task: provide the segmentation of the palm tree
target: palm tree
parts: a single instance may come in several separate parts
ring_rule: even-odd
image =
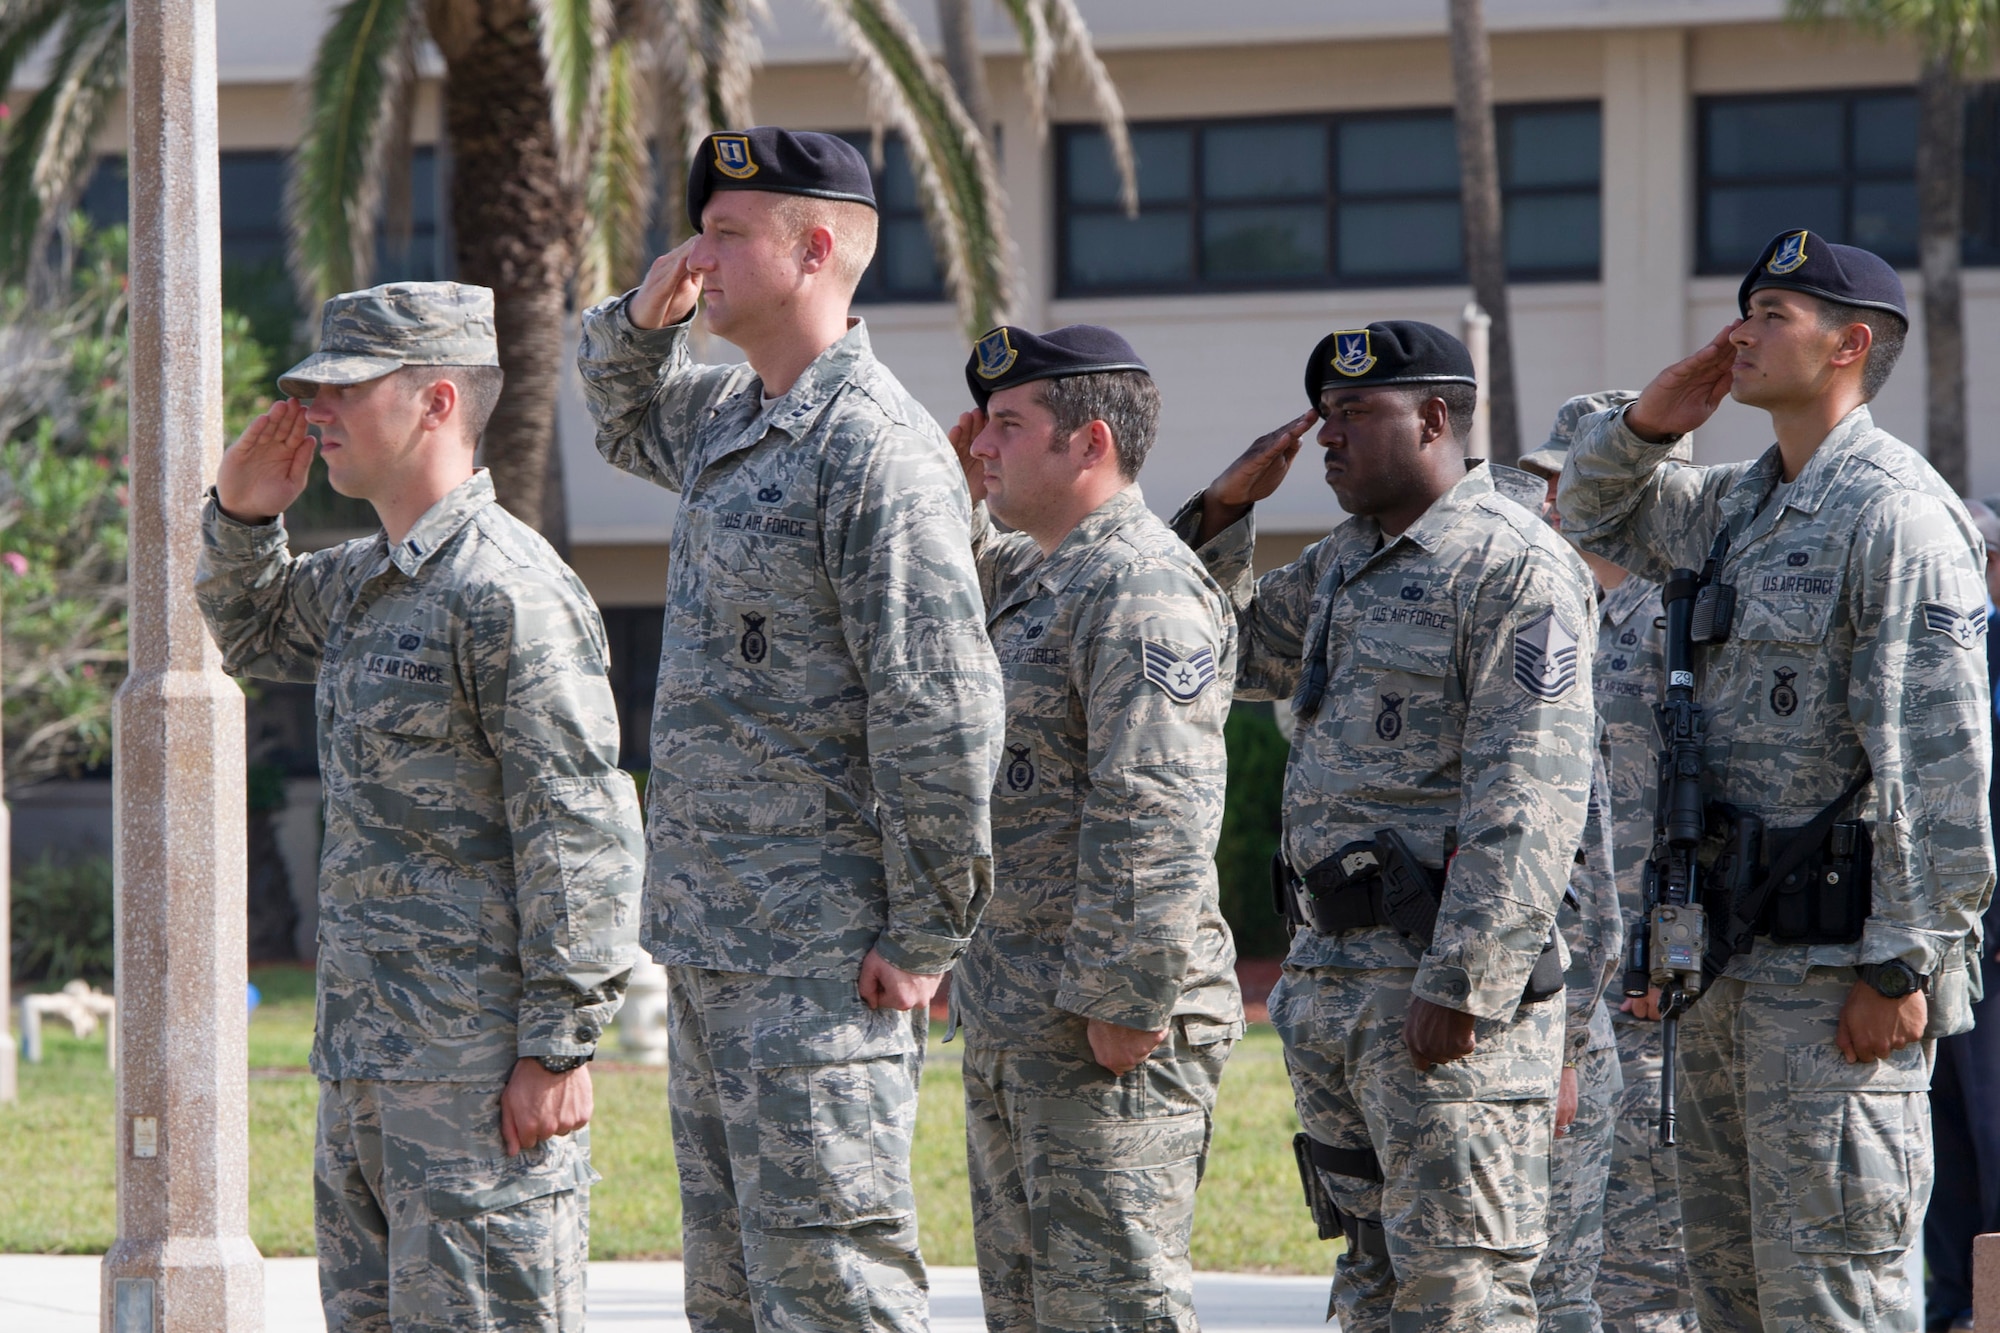
[[[754,26],[767,15],[762,0],[346,0],[336,9],[308,74],[308,126],[295,154],[287,200],[293,272],[308,303],[369,280],[379,214],[406,219],[410,113],[424,39],[443,56],[445,139],[453,169],[450,214],[461,278],[492,287],[507,389],[485,439],[501,501],[537,528],[560,522],[560,484],[551,474],[556,395],[570,291],[586,301],[638,276],[649,223],[679,233],[684,172],[694,145],[713,128],[752,123],[749,91],[760,57]],[[1004,320],[1016,297],[1015,259],[991,144],[897,0],[815,0],[822,16],[852,56],[876,124],[903,137],[948,285],[969,335]],[[0,143],[0,182],[33,181],[33,190],[7,189],[0,210],[0,260],[24,265],[75,198],[88,166],[88,144],[123,76],[125,28],[122,0],[0,0],[0,85],[8,85],[24,57],[56,33],[51,80]],[[1120,104],[1073,0],[997,0],[1021,37],[1028,98],[1037,134],[1046,134],[1048,93],[1059,63],[1080,73],[1115,148],[1129,206],[1137,203],[1133,163]]]
[[[1460,166],[1465,262],[1475,301],[1490,318],[1485,392],[1489,408],[1491,457],[1497,462],[1512,464],[1520,457],[1519,420],[1513,364],[1496,132],[1493,113],[1491,61],[1481,0],[1450,0],[1449,17],[1457,141]]]
[[[1843,16],[1872,32],[1905,36],[1917,43],[1923,62],[1917,87],[1918,137],[1915,166],[1926,363],[1926,452],[1933,467],[1961,495],[1969,488],[1962,279],[1965,76],[1991,61],[2000,35],[2000,4],[1992,0],[1787,0],[1791,16],[1810,22]]]

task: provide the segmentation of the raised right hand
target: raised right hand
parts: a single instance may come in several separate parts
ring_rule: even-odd
[[[294,399],[278,400],[247,426],[238,440],[224,452],[215,481],[218,503],[230,517],[249,523],[266,523],[284,512],[305,489],[316,443],[308,433],[304,404]]]
[[[975,409],[962,413],[956,424],[948,429],[947,434],[965,476],[974,506],[985,499],[984,467],[970,453],[972,443],[984,429],[987,423],[986,413]]]
[[[688,271],[687,259],[696,238],[691,238],[668,253],[655,259],[641,285],[631,297],[627,305],[628,315],[635,326],[644,329],[657,329],[685,319],[698,301],[702,285],[701,277]]]
[[[1256,440],[1207,487],[1203,494],[1203,522],[1197,545],[1203,544],[1240,519],[1255,502],[1273,494],[1287,474],[1305,435],[1320,416],[1318,409],[1309,409],[1306,413]]]
[[[1730,338],[1743,320],[1730,321],[1706,346],[1659,373],[1626,410],[1625,422],[1641,439],[1655,442],[1689,433],[1704,425],[1731,390],[1736,349]]]

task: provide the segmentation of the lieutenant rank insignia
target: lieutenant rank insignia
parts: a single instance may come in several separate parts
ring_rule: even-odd
[[[1378,362],[1372,351],[1370,331],[1364,328],[1356,330],[1342,330],[1335,333],[1335,354],[1331,361],[1332,368],[1342,376],[1356,378],[1367,374]]]
[[[1579,653],[1577,635],[1551,609],[1514,633],[1514,675],[1518,684],[1534,698],[1552,702],[1563,697],[1575,683],[1578,675]]]
[[[1183,658],[1161,644],[1148,640],[1143,642],[1142,665],[1144,677],[1158,686],[1176,703],[1189,703],[1197,699],[1218,674],[1213,649],[1204,646]]]
[[[750,178],[758,173],[759,167],[752,158],[749,137],[742,134],[717,134],[711,137],[714,149],[714,166],[716,170],[733,179],[741,180]]]
[[[1018,355],[1009,338],[1007,328],[1003,326],[993,330],[977,343],[978,372],[983,378],[994,379],[1003,375],[1014,365]]]
[[[1925,603],[1922,607],[1926,627],[1945,634],[1965,649],[1972,649],[1987,631],[1987,622],[1984,613],[1965,614],[1939,603]]]
[[[1809,233],[1802,230],[1784,237],[1766,264],[1766,271],[1775,275],[1791,274],[1807,262],[1806,241]]]

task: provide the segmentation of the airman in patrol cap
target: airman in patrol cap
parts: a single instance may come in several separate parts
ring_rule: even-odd
[[[1701,1328],[1718,1331],[1865,1327],[1916,1333],[1921,1321],[1904,1265],[1933,1183],[1926,1105],[1933,1039],[1968,1026],[1977,924],[1995,878],[1986,796],[1990,731],[1981,540],[1962,505],[1920,455],[1876,426],[1867,407],[1891,371],[1908,327],[1901,280],[1880,257],[1800,229],[1774,237],[1740,285],[1740,316],[1692,356],[1666,369],[1632,402],[1583,419],[1561,479],[1563,528],[1584,547],[1647,579],[1693,569],[1709,610],[1694,656],[1696,698],[1707,708],[1707,794],[1737,833],[1763,831],[1744,890],[1710,909],[1712,956],[1718,919],[1742,922],[1755,941],[1710,978],[1680,1025],[1680,1181],[1688,1258]],[[1770,413],[1778,442],[1754,462],[1703,468],[1666,461],[1677,439],[1703,424],[1726,395]]]
[[[315,1166],[315,1225],[326,1325],[337,1333],[452,1333],[472,1327],[582,1330],[592,1053],[621,1000],[637,948],[641,831],[633,779],[616,767],[619,739],[602,622],[584,587],[541,538],[502,508],[473,453],[501,388],[489,290],[455,283],[398,283],[340,295],[325,305],[319,350],[279,379],[286,393],[225,454],[203,513],[197,599],[230,672],[255,678],[316,683],[326,832],[321,860],[314,1071],[321,1081]],[[373,504],[383,531],[294,559],[281,515],[303,490],[316,449],[336,490]]]
[[[698,236],[655,262],[641,287],[584,314],[579,365],[605,459],[682,496],[673,531],[653,740],[645,941],[669,972],[671,1105],[682,1200],[688,1315],[694,1329],[923,1329],[928,1309],[909,1162],[930,998],[968,943],[991,890],[989,803],[1003,735],[1003,685],[984,623],[964,478],[945,434],[872,353],[867,329],[848,309],[877,237],[867,162],[837,137],[763,127],[708,136],[694,158],[687,193]],[[745,351],[747,365],[699,365],[687,342],[699,301],[709,328]]]
[[[1477,398],[1470,356],[1455,338],[1427,324],[1393,320],[1332,333],[1313,350],[1304,379],[1310,410],[1253,445],[1175,518],[1176,528],[1233,596],[1239,626],[1237,697],[1291,700],[1298,722],[1284,791],[1283,904],[1298,933],[1269,1007],[1285,1046],[1304,1134],[1296,1146],[1321,1235],[1346,1234],[1331,1301],[1348,1333],[1447,1329],[1529,1333],[1536,1325],[1531,1279],[1547,1236],[1548,1166],[1565,1020],[1558,994],[1566,955],[1553,927],[1584,828],[1594,742],[1591,687],[1579,649],[1591,617],[1582,562],[1534,511],[1499,493],[1492,469],[1467,465],[1464,448]],[[1314,422],[1320,419],[1327,482],[1351,517],[1289,566],[1252,579],[1252,505],[1277,489]]]
[[[1235,668],[1235,625],[1228,599],[1185,545],[1147,508],[1136,478],[1153,441],[1161,399],[1149,372],[1125,339],[1109,329],[1079,324],[1041,335],[1004,325],[979,340],[965,371],[975,404],[951,432],[979,510],[975,552],[1007,695],[1006,749],[994,789],[995,894],[978,935],[955,972],[951,999],[968,1041],[963,1063],[975,1232],[987,1327],[997,1333],[1196,1330],[1188,1243],[1223,1065],[1244,1024],[1230,933],[1220,914],[1214,858],[1227,779],[1223,731]]]

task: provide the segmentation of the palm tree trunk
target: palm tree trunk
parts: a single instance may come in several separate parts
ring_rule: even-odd
[[[976,21],[971,0],[937,0],[945,67],[968,115],[990,142],[995,138],[995,127],[983,58],[978,45]]]
[[[1513,371],[1496,135],[1492,105],[1492,77],[1482,0],[1450,0],[1449,14],[1457,138],[1461,177],[1465,261],[1475,300],[1490,317],[1488,382],[1483,387],[1490,409],[1491,456],[1495,462],[1511,464],[1520,458],[1519,420]]]
[[[1918,84],[1919,135],[1916,162],[1926,358],[1926,452],[1933,467],[1953,489],[1964,495],[1968,487],[1967,420],[1960,236],[1963,210],[1964,88],[1951,52],[1928,58]]]
[[[560,533],[563,496],[559,469],[551,467],[568,282],[573,273],[584,213],[582,190],[562,173],[533,14],[526,0],[486,0],[462,49],[448,50],[443,106],[454,168],[450,191],[459,278],[494,290],[496,334],[507,384],[482,443],[501,504],[539,531]]]

